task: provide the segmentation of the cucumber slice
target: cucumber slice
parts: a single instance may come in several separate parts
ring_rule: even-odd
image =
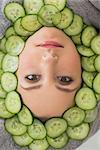
[[[7,38],[13,35],[16,35],[16,33],[12,25],[11,27],[10,27],[6,30],[5,37]]]
[[[75,126],[81,124],[85,117],[85,112],[81,109],[77,107],[73,107],[71,108],[64,113],[63,118],[67,121],[69,126]]]
[[[83,80],[86,84],[88,87],[92,88],[93,82],[94,79],[97,73],[95,72],[91,72],[83,71],[82,76]]]
[[[28,134],[34,139],[41,139],[45,138],[46,134],[46,131],[44,126],[41,121],[37,120],[39,119],[34,119],[34,121],[32,125],[28,126]]]
[[[48,120],[47,120],[45,124],[45,126],[47,131],[47,135],[52,138],[55,138],[59,136],[63,133],[64,133],[67,128],[67,122],[62,118],[52,118]]]
[[[93,51],[97,54],[100,54],[100,35],[99,35],[95,37],[94,37],[92,41],[91,42],[91,47]]]
[[[44,139],[40,140],[33,140],[33,141],[29,146],[30,150],[48,150],[46,149],[50,146],[49,145],[45,137]]]
[[[18,18],[14,24],[14,28],[17,34],[21,36],[25,36],[23,37],[29,36],[33,34],[33,32],[30,32],[28,31],[23,28],[21,23],[22,19],[23,18],[19,18],[19,20]]]
[[[7,39],[5,38],[7,37],[3,37],[0,42],[0,50],[5,53],[7,52],[6,49],[5,44]]]
[[[25,9],[27,14],[38,14],[39,11],[42,6],[44,5],[43,0],[24,0],[23,5],[24,3],[24,7]]]
[[[0,79],[1,81],[1,77],[3,74],[4,73],[2,69],[0,69]]]
[[[94,55],[90,57],[85,57],[83,56],[81,60],[82,60],[82,66],[85,71],[92,72],[96,71],[94,64],[96,56],[97,55]]]
[[[14,2],[10,2],[12,3],[8,3],[5,7],[4,12],[7,18],[13,22],[14,22],[20,17],[21,17],[25,16],[25,12],[24,9],[21,4]]]
[[[59,9],[59,11],[63,10],[66,5],[66,0],[44,0],[44,3],[47,4],[53,5]]]
[[[100,102],[100,94],[96,93],[95,94],[97,101],[98,102]]]
[[[56,26],[60,23],[62,15],[61,16],[61,12],[57,12],[57,13],[53,15],[52,19],[52,23]]]
[[[82,44],[81,39],[81,33],[80,33],[77,35],[72,36],[72,39],[74,43],[79,45]]]
[[[75,97],[75,99],[77,106],[84,110],[94,109],[92,108],[96,107],[96,98],[94,93],[92,89],[85,87],[87,88],[83,87],[85,88],[81,88],[77,93]]]
[[[6,92],[9,92],[15,90],[17,86],[17,80],[16,76],[12,73],[7,72],[3,74],[1,78],[1,84],[3,88]]]
[[[52,5],[46,5],[42,7],[39,12],[38,17],[39,22],[43,25],[48,26],[53,26],[53,24],[52,19],[54,15],[58,12],[60,11],[54,6]]]
[[[83,22],[82,18],[78,15],[74,14],[73,22],[72,23],[68,28],[64,29],[64,32],[68,35],[70,36],[77,35],[82,31],[83,26]]]
[[[6,55],[5,56],[2,62],[2,68],[4,72],[8,72],[6,71],[14,73],[18,68],[18,57],[16,56],[12,56],[8,54]]]
[[[58,28],[63,29],[67,28],[72,22],[73,20],[73,13],[70,9],[66,7],[67,8],[63,8],[65,9],[61,12],[61,18],[60,22],[57,26]]]
[[[5,105],[5,99],[1,99],[0,97],[0,118],[5,118],[3,119],[10,118],[15,114],[10,113],[7,109]]]
[[[86,138],[88,136],[90,128],[88,123],[82,123],[81,125],[74,127],[68,127],[67,132],[68,136],[72,139],[77,140],[82,140]]]
[[[9,54],[14,56],[19,55],[22,51],[24,47],[24,41],[22,40],[23,39],[18,36],[10,36],[7,41],[6,44],[6,49],[8,53]]]
[[[91,41],[97,34],[97,32],[95,28],[91,26],[89,26],[85,28],[82,33],[82,41],[85,46],[90,47],[91,43]]]
[[[100,73],[98,73],[94,79],[93,84],[93,88],[96,93],[100,94]]]
[[[33,120],[32,114],[31,113],[27,107],[23,105],[22,109],[21,110],[18,114],[18,117],[21,123],[23,123],[25,125],[31,125]]]
[[[7,94],[6,90],[5,92],[1,85],[0,84],[0,98],[5,98]]]
[[[13,116],[15,117],[10,118],[5,121],[5,127],[8,132],[13,135],[21,135],[25,133],[27,129],[27,126],[24,125],[20,123],[17,116]]]
[[[27,16],[23,17],[21,23],[23,28],[28,31],[30,32],[34,32],[41,28],[42,25],[39,23],[37,15],[25,15]]]
[[[87,47],[83,45],[78,45],[77,48],[78,52],[83,56],[89,57],[94,55],[94,53],[92,49]]]
[[[91,110],[87,110],[85,111],[86,115],[84,121],[84,122],[89,123],[93,122],[96,118],[97,117],[97,113],[98,113],[97,107],[95,107],[95,108]]]
[[[13,139],[17,145],[24,147],[30,145],[28,144],[32,143],[33,139],[26,133],[25,134],[18,136],[13,136]]]
[[[21,108],[21,102],[20,97],[18,93],[14,91],[10,92],[7,94],[7,96],[5,100],[5,104],[8,111],[15,114],[19,112]]]
[[[2,68],[2,62],[5,55],[1,50],[0,52],[0,68]]]
[[[100,72],[100,55],[98,55],[95,60],[95,64],[94,64],[97,72]]]
[[[68,141],[68,137],[66,133],[63,133],[63,134],[56,138],[54,138],[54,139],[48,136],[47,135],[47,140],[50,145],[51,146],[56,149],[62,148],[66,145]]]

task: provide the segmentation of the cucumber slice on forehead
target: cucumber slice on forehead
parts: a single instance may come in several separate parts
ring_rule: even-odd
[[[90,129],[89,124],[86,123],[82,123],[81,125],[74,127],[68,127],[67,133],[70,138],[76,140],[83,140],[84,139],[88,136],[89,132]]]
[[[100,35],[99,35],[95,37],[94,37],[92,41],[91,42],[91,47],[93,51],[97,54],[100,54]]]
[[[17,92],[13,91],[11,93],[10,91],[7,95],[6,99],[5,100],[5,104],[8,111],[15,114],[19,112],[21,108],[21,102],[20,97]]]
[[[27,126],[24,125],[20,123],[17,116],[13,116],[15,117],[10,118],[5,121],[5,127],[8,132],[13,135],[21,135],[25,133],[27,129]]]
[[[38,14],[39,11],[42,6],[44,5],[43,0],[24,0],[23,4],[27,14]]]
[[[22,18],[21,23],[23,28],[28,31],[30,32],[34,32],[38,30],[40,28],[41,28],[42,25],[40,24],[38,20],[37,15],[26,15],[26,16]]]
[[[92,49],[87,47],[83,45],[78,45],[77,48],[78,52],[83,56],[89,57],[94,55],[94,53]]]
[[[58,12],[60,11],[54,6],[52,5],[46,5],[42,7],[39,12],[38,17],[39,22],[43,25],[48,26],[53,26],[52,19],[54,15]]]
[[[22,7],[23,6],[18,3],[12,2],[13,3],[8,3],[5,7],[4,12],[7,18],[13,22],[19,18],[19,17],[23,17],[25,14],[24,8]]]
[[[45,124],[46,129],[47,131],[47,135],[50,137],[55,138],[59,136],[63,133],[64,133],[67,128],[67,122],[62,118],[54,118],[47,120]]]
[[[75,97],[75,101],[78,107],[79,107],[84,110],[94,109],[92,108],[96,107],[97,102],[96,104],[96,98],[94,93],[92,89],[85,87],[87,88],[83,87],[85,88],[81,88],[77,93]]]
[[[71,23],[73,19],[73,12],[69,9],[66,7],[65,9],[64,7],[64,11],[63,9],[61,13],[61,18],[60,22],[57,26],[58,28],[63,29],[68,27]]]
[[[5,118],[3,119],[10,118],[15,114],[10,113],[7,109],[5,105],[5,99],[1,99],[0,97],[0,118]]]
[[[46,4],[50,4],[56,6],[59,10],[60,11],[64,8],[66,4],[66,0],[44,0],[45,5]]]
[[[32,144],[33,139],[27,134],[29,133],[25,133],[25,134],[18,136],[13,136],[13,140],[16,141],[14,142],[20,146],[28,146],[31,142]]]
[[[68,137],[66,133],[63,133],[63,134],[56,138],[52,138],[48,136],[47,137],[48,142],[50,145],[51,146],[54,148],[59,149],[57,148],[62,148],[66,145],[68,141]]]
[[[5,37],[7,38],[13,35],[16,35],[16,33],[12,25],[11,27],[10,27],[6,30]]]
[[[15,56],[19,55],[22,51],[24,47],[24,41],[22,40],[23,39],[18,36],[10,36],[7,41],[6,44],[6,49],[8,53],[9,54]]]
[[[100,94],[100,73],[98,73],[95,78],[93,82],[93,88],[96,93]]]
[[[63,118],[67,121],[69,126],[75,126],[81,123],[82,123],[83,119],[84,121],[85,116],[85,112],[79,108],[78,107],[74,107],[72,108],[71,108],[64,113]]]
[[[31,113],[26,106],[23,106],[21,110],[18,114],[18,117],[21,123],[23,123],[25,125],[31,125],[33,120],[33,118]]]
[[[5,73],[1,76],[1,84],[3,88],[6,92],[10,92],[16,89],[17,85],[17,78],[16,77],[13,73],[7,72]]]
[[[97,34],[96,29],[94,27],[90,26],[89,26],[85,28],[82,33],[82,41],[85,46],[89,47],[91,43],[91,41]]]
[[[68,35],[70,36],[77,35],[82,31],[83,26],[83,22],[82,18],[78,15],[74,14],[73,22],[72,23],[68,28],[64,29],[64,32]]]
[[[14,24],[14,28],[17,34],[21,36],[25,36],[25,37],[33,34],[33,32],[30,32],[26,30],[23,28],[21,23],[22,19],[23,18],[19,18],[19,20],[18,18]]]
[[[18,57],[16,56],[12,56],[8,54],[6,55],[5,56],[2,62],[2,68],[4,72],[8,72],[6,71],[14,73],[18,68]]]
[[[41,121],[37,120],[39,119],[34,119],[34,121],[32,125],[28,126],[28,134],[34,139],[41,139],[45,138],[46,134],[46,130],[44,126]]]
[[[48,150],[46,149],[50,146],[49,145],[45,137],[44,139],[40,140],[33,140],[33,141],[29,146],[30,150]]]

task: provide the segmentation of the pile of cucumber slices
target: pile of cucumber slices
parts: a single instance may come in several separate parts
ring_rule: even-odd
[[[84,23],[82,17],[76,14],[70,9],[66,6],[66,0],[23,0],[23,5],[16,2],[12,2],[7,4],[4,9],[4,13],[7,18],[11,21],[11,25],[6,31],[4,36],[0,42],[0,118],[5,118],[5,127],[7,131],[11,134],[14,140],[18,145],[22,147],[27,146],[31,150],[45,150],[49,149],[49,145],[55,149],[60,149],[68,145],[69,139],[79,140],[83,140],[89,135],[90,129],[90,124],[96,119],[97,115],[97,105],[100,100],[100,36],[98,32],[93,26],[87,25]],[[44,26],[50,27],[53,26],[63,31],[72,39],[76,46],[77,50],[81,57],[82,73],[83,84],[76,94],[75,99],[75,106],[69,109],[64,112],[61,117],[57,117],[51,118],[44,122],[40,121],[39,119],[34,117],[30,110],[22,103],[20,95],[18,94],[16,90],[18,82],[16,75],[16,72],[18,68],[19,56],[25,46],[25,42],[29,36],[33,35],[36,31]]]

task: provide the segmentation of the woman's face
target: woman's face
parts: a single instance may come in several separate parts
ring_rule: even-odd
[[[80,58],[75,46],[74,45],[70,38],[64,34],[64,32],[54,27],[43,27],[29,38],[26,43],[25,47],[22,53],[20,54],[19,59],[19,67],[16,73],[16,74],[18,78],[18,85],[17,90],[21,95],[23,102],[33,113],[33,114],[39,118],[46,118],[57,116],[61,116],[63,112],[69,108],[74,105],[74,98],[76,91],[80,88],[81,82],[81,69]],[[57,42],[61,45],[57,45],[57,44],[53,42]]]

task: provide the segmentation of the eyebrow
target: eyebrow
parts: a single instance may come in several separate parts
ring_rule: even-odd
[[[75,87],[74,89],[70,89],[66,88],[67,89],[57,86],[56,87],[57,89],[64,92],[70,92],[68,93],[73,92],[78,89],[79,89],[79,86]],[[37,85],[32,87],[26,88],[25,89],[22,85],[21,87],[26,90],[39,89],[42,87],[42,83],[41,85]]]

